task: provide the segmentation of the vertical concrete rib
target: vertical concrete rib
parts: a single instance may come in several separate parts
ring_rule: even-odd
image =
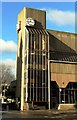
[[[28,93],[28,65],[29,57],[28,59],[29,55],[29,34],[27,29],[25,27],[27,38],[27,65],[26,70],[27,68],[26,79],[26,101],[27,103]]]
[[[45,71],[45,100],[46,102],[47,92],[46,88],[47,90],[46,79],[47,74],[46,69],[46,35],[44,35],[45,43],[45,59],[44,57],[45,61],[44,65],[45,64],[44,66],[45,68],[44,67]]]
[[[50,111],[50,64],[49,51],[49,34],[48,37],[48,105]]]
[[[30,42],[30,59],[29,57],[30,61],[30,89],[29,87],[30,91],[30,102],[31,100],[31,96],[32,92],[31,94],[31,89],[32,85],[31,87],[32,75],[32,33],[30,33],[30,40],[29,38]]]
[[[24,107],[23,109],[24,105],[24,72],[25,60],[25,36],[22,42],[22,74],[21,87],[21,109],[23,112]],[[25,27],[24,29],[24,36],[25,34]],[[23,96],[23,97],[22,98],[22,96]]]
[[[33,101],[35,97],[34,89],[36,87],[34,86],[35,82],[35,35],[33,33],[34,37],[34,41],[33,46],[34,44],[33,56]]]

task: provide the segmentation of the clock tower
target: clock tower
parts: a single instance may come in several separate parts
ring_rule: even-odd
[[[48,61],[47,63],[48,55],[48,34],[45,28],[46,28],[46,13],[45,11],[28,8],[24,8],[20,13],[18,16],[18,20],[16,28],[17,29],[18,37],[18,44],[17,61],[17,92],[16,97],[19,98],[20,102],[21,110],[29,109],[32,104],[38,104],[39,102],[42,104],[47,105],[48,103],[48,77],[47,79],[48,73]],[[34,102],[35,100],[35,103]]]

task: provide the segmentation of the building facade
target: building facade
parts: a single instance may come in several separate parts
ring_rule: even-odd
[[[24,110],[29,109],[35,105],[45,106],[47,108],[51,109],[60,107],[61,104],[74,104],[77,100],[77,78],[76,80],[77,74],[77,45],[76,34],[70,33],[61,32],[57,31],[49,30],[46,29],[46,12],[41,10],[38,10],[30,8],[25,8],[19,13],[18,18],[17,28],[18,38],[18,48],[17,55],[16,76],[17,82],[16,97],[19,98],[21,104],[21,108],[19,109]]]

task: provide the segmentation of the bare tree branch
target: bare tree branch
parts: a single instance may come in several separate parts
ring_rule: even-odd
[[[0,83],[5,83],[9,84],[13,79],[14,81],[14,75],[13,75],[11,66],[8,66],[4,64],[0,64]]]

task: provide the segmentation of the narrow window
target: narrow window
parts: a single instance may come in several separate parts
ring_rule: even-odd
[[[42,49],[45,50],[45,39],[43,35],[42,38]]]

